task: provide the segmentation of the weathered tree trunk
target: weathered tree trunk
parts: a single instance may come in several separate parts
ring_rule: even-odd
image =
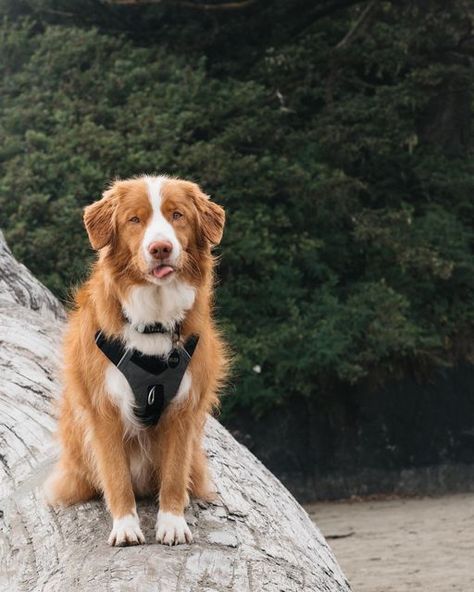
[[[349,587],[327,543],[301,507],[273,475],[212,418],[208,420],[206,445],[219,496],[218,501],[211,505],[194,502],[188,512],[188,520],[196,537],[193,544],[170,548],[155,543],[137,547],[111,548],[106,542],[111,523],[103,503],[99,501],[54,511],[43,504],[40,486],[55,457],[53,400],[58,391],[57,368],[64,313],[59,303],[25,268],[14,260],[0,234],[0,591],[128,591],[268,591],[348,591]],[[138,509],[147,541],[154,541],[155,503],[149,500],[139,502]]]

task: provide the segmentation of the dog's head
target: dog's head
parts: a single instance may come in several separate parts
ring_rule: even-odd
[[[84,221],[92,247],[96,250],[104,249],[104,256],[118,273],[125,273],[136,281],[146,281],[161,285],[180,275],[196,283],[202,277],[204,260],[209,260],[211,247],[217,245],[222,238],[225,216],[223,208],[210,200],[195,183],[163,176],[145,176],[139,178],[115,182],[103,195],[102,199],[86,207],[84,213]]]

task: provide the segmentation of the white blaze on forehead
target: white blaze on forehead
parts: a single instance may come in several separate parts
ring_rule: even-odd
[[[173,227],[166,219],[163,214],[161,209],[162,203],[162,190],[163,186],[169,179],[165,176],[146,176],[144,179],[147,186],[148,195],[152,208],[152,215],[145,232],[143,242],[143,247],[146,261],[152,262],[153,258],[150,254],[148,248],[153,242],[161,240],[169,241],[172,245],[172,253],[168,260],[172,263],[175,263],[180,255],[181,247],[174,231]]]

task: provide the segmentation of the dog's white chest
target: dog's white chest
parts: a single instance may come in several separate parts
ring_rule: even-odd
[[[195,289],[183,282],[175,282],[167,286],[157,287],[153,285],[136,287],[131,290],[127,300],[124,304],[124,310],[130,322],[124,325],[123,334],[123,339],[127,347],[148,355],[168,356],[173,346],[171,334],[141,334],[134,327],[140,323],[149,323],[160,322],[166,327],[171,327],[183,320],[187,310],[192,307],[195,297]],[[127,380],[120,370],[113,364],[109,363],[106,370],[105,383],[106,389],[109,395],[120,410],[126,432],[131,435],[138,433],[143,428],[135,416],[135,396]],[[187,370],[184,375],[177,393],[173,399],[172,404],[180,403],[189,395],[192,384],[191,372]]]
[[[170,329],[184,320],[186,312],[193,306],[195,298],[195,289],[187,283],[178,281],[159,287],[152,285],[138,286],[131,289],[126,300],[123,305],[124,311],[130,322],[124,325],[123,338],[128,347],[135,349],[145,354],[167,356],[172,348],[172,340],[170,334],[143,334],[136,331],[135,327],[140,324],[159,323]]]
[[[105,381],[106,391],[120,411],[126,432],[130,435],[135,435],[140,429],[140,425],[134,413],[135,401],[134,395],[130,386],[124,375],[113,363],[109,363],[106,370]]]

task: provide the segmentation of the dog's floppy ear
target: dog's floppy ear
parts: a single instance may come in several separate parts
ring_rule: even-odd
[[[197,184],[190,183],[192,193],[194,201],[199,213],[201,231],[204,239],[208,241],[212,247],[220,244],[223,234],[225,219],[225,210],[219,205],[209,200],[209,196],[203,193]]]
[[[113,238],[115,225],[115,212],[117,204],[117,196],[115,186],[104,192],[102,199],[93,203],[85,208],[83,217],[85,226],[89,237],[90,242],[94,250],[98,250],[109,244]]]

